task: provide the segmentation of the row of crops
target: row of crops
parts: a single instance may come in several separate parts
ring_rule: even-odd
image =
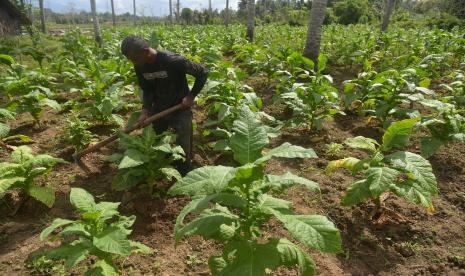
[[[68,32],[62,37],[34,36],[30,44],[18,46],[15,40],[0,40],[0,89],[2,97],[0,112],[0,142],[7,160],[0,163],[0,197],[19,191],[25,197],[32,197],[49,207],[54,205],[56,191],[39,180],[59,166],[66,166],[68,162],[45,153],[35,153],[30,146],[35,141],[22,133],[12,133],[9,126],[22,113],[30,113],[34,128],[42,128],[43,115],[53,111],[68,121],[60,137],[77,151],[102,138],[90,130],[97,125],[109,125],[116,130],[134,122],[140,108],[139,92],[132,66],[119,52],[121,38],[135,32],[146,37],[154,48],[164,48],[205,64],[210,70],[209,79],[196,103],[207,113],[207,119],[196,125],[196,131],[210,141],[206,149],[230,157],[232,166],[216,164],[200,167],[182,177],[173,165],[184,156],[182,149],[172,144],[174,137],[171,133],[156,135],[150,126],[137,135],[120,134],[118,151],[104,159],[117,165],[117,172],[112,181],[112,190],[123,191],[146,184],[153,193],[158,181],[173,181],[167,196],[190,196],[191,200],[182,210],[174,223],[174,239],[177,244],[186,236],[199,235],[222,245],[223,253],[208,260],[212,275],[263,275],[282,266],[297,267],[301,275],[313,275],[317,266],[305,249],[288,239],[280,236],[264,239],[264,224],[276,219],[300,245],[325,252],[338,253],[342,252],[341,235],[334,223],[325,216],[295,213],[291,201],[278,198],[287,189],[298,184],[316,193],[320,191],[319,183],[289,172],[276,176],[265,169],[271,158],[301,159],[318,157],[314,150],[285,142],[273,148],[271,142],[284,131],[302,129],[317,134],[335,117],[352,116],[365,117],[368,125],[384,128],[384,133],[380,141],[359,135],[343,142],[354,154],[329,163],[325,171],[329,174],[340,168],[348,169],[357,180],[348,186],[340,204],[350,206],[372,201],[381,211],[385,194],[390,193],[424,207],[426,212],[434,213],[433,198],[439,194],[436,178],[428,158],[450,142],[465,141],[465,39],[463,30],[444,31],[393,28],[390,32],[380,33],[369,26],[331,26],[324,28],[318,71],[312,61],[301,55],[306,29],[284,26],[264,26],[257,29],[257,43],[251,44],[242,39],[243,27],[237,26],[226,29],[220,26],[174,27],[108,30],[103,32],[104,46],[98,47],[90,36],[79,31]],[[63,260],[66,268],[71,269],[90,256],[97,259],[86,273],[90,275],[115,275],[120,270],[114,262],[116,257],[151,253],[150,247],[128,238],[136,217],[123,215],[118,211],[119,203],[95,201],[94,197],[82,188],[72,188],[68,199],[79,214],[77,221],[57,217],[40,235],[40,239],[62,239],[61,246],[43,253],[47,259]],[[263,96],[272,95],[270,104],[282,106],[293,112],[289,117],[265,112]],[[265,91],[256,91],[245,82],[252,76],[258,76],[264,81]],[[353,78],[340,83],[331,76],[336,71],[348,72]],[[412,143],[419,146],[419,153],[410,151]]]

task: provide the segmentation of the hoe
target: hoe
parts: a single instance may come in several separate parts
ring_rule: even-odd
[[[99,142],[98,143],[88,147],[85,149],[72,155],[75,162],[82,170],[88,174],[92,171],[87,167],[81,159],[81,157],[87,154],[95,151],[114,141],[118,139],[118,134],[115,134]],[[159,119],[178,110],[182,109],[182,105],[178,104],[161,112],[151,116],[141,123],[136,124],[133,126],[126,128],[122,130],[124,133],[128,134],[138,129],[142,128]]]

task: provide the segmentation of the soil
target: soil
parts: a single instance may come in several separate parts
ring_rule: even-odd
[[[340,230],[343,242],[343,252],[337,256],[306,249],[316,262],[318,275],[465,275],[465,143],[451,143],[430,158],[438,183],[440,194],[434,199],[435,213],[429,214],[420,207],[392,195],[385,200],[386,207],[409,219],[404,224],[392,220],[381,226],[374,223],[371,216],[375,204],[367,203],[352,207],[342,207],[340,202],[346,188],[355,178],[347,171],[339,170],[330,175],[325,174],[324,169],[329,161],[349,156],[346,150],[334,153],[327,152],[328,143],[342,143],[346,138],[361,135],[380,140],[383,130],[361,117],[348,115],[335,117],[334,121],[327,123],[321,132],[312,132],[304,129],[284,130],[281,136],[272,140],[270,148],[286,142],[314,149],[320,158],[313,159],[272,159],[266,167],[267,172],[277,174],[289,171],[318,182],[322,193],[313,193],[301,187],[291,188],[286,194],[274,195],[293,202],[296,212],[302,214],[320,214],[326,216],[335,223]],[[65,125],[64,115],[47,110],[39,128],[33,127],[31,117],[26,114],[21,114],[12,126],[12,134],[26,134],[35,140],[31,146],[35,153],[46,153],[66,159],[71,163],[57,166],[43,182],[56,188],[56,203],[50,210],[32,199],[26,200],[14,216],[7,215],[15,203],[14,199],[5,197],[0,203],[0,271],[1,275],[41,275],[29,265],[31,257],[46,248],[57,246],[58,242],[39,241],[38,234],[56,217],[74,219],[76,215],[69,203],[69,192],[71,187],[81,187],[92,193],[98,200],[123,202],[120,209],[124,215],[136,215],[137,219],[130,238],[144,243],[154,250],[153,254],[119,258],[117,262],[123,275],[210,275],[207,263],[209,256],[221,254],[221,246],[196,236],[185,239],[175,246],[173,234],[174,220],[189,200],[187,197],[170,197],[162,193],[170,183],[163,183],[159,197],[151,198],[144,189],[136,189],[126,192],[112,192],[111,182],[116,173],[116,167],[103,161],[103,155],[112,153],[117,147],[113,144],[99,152],[87,155],[82,159],[94,173],[87,175],[70,159],[73,149],[59,139]],[[218,164],[231,164],[231,157],[205,150],[205,138],[196,129],[194,159],[198,166]],[[272,84],[264,85],[260,78],[249,82],[260,96],[265,98],[265,110],[276,117],[283,116],[284,107],[272,104],[271,98],[273,94]],[[266,224],[265,237],[282,236],[292,239],[276,220]],[[111,134],[112,128],[107,125],[92,129],[102,139]],[[200,126],[207,114],[197,107],[194,111],[195,122]],[[72,271],[72,275],[81,275],[86,267],[93,260],[88,260]],[[273,275],[297,275],[297,269],[280,269]],[[0,154],[1,160],[7,160],[9,153],[3,150]],[[413,142],[409,149],[414,152],[420,151]]]

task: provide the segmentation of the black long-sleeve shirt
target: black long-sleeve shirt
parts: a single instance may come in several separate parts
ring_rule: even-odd
[[[135,69],[139,84],[143,92],[143,107],[150,110],[154,113],[156,113],[180,103],[185,96],[190,95],[196,96],[201,90],[205,84],[208,74],[208,69],[200,64],[193,62],[181,55],[161,50],[157,50],[155,62],[146,64],[141,66],[135,66]],[[186,75],[186,73],[195,77],[195,82],[190,92]]]

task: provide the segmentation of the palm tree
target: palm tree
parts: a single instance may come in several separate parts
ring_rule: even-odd
[[[133,0],[133,18],[134,26],[136,26],[136,0]]]
[[[381,30],[383,32],[385,32],[387,29],[389,23],[390,17],[392,13],[394,4],[394,0],[386,0],[386,3],[384,16],[382,25]]]
[[[114,8],[114,1],[112,0],[111,1],[112,17],[112,24],[114,28],[116,25],[115,11]]]
[[[180,16],[180,2],[181,1],[177,0],[176,7],[176,21],[178,21]]]
[[[327,0],[314,0],[312,3],[308,26],[306,43],[303,55],[306,57],[311,59],[315,64],[316,69],[318,65],[318,58],[320,50],[321,36],[321,30],[325,15]]]
[[[225,18],[225,26],[228,27],[229,23],[229,0],[226,0]]]
[[[44,0],[39,0],[40,16],[41,26],[41,30],[44,34],[46,31],[45,19],[44,6]]]
[[[96,5],[95,0],[90,0],[92,16],[93,20],[93,26],[95,38],[100,47],[102,44],[102,38],[101,36],[99,23],[96,10]]]
[[[252,42],[253,41],[254,33],[254,26],[255,6],[255,0],[247,0],[247,8],[248,12],[247,23],[247,38],[249,42]]]

